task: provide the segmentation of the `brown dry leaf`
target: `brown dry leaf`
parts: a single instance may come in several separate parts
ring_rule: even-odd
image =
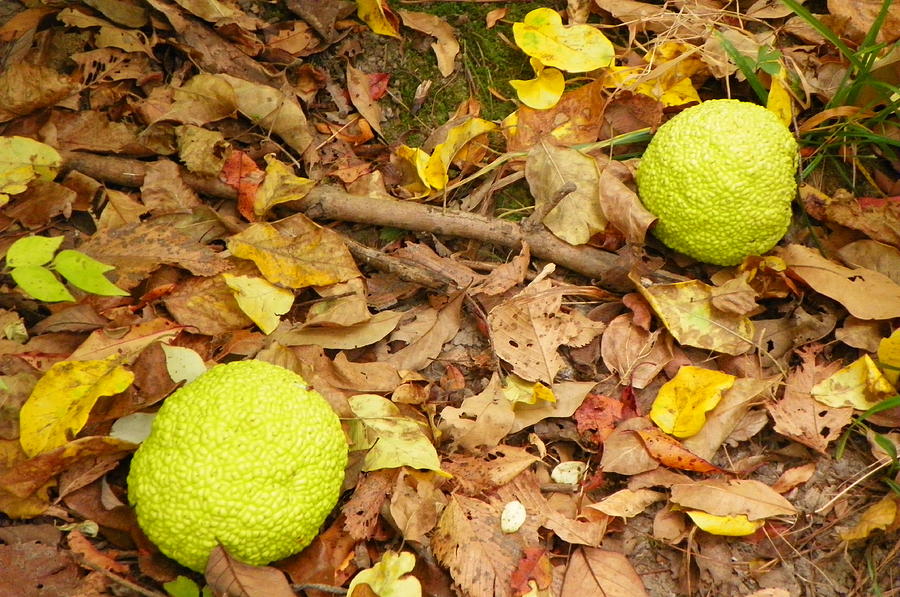
[[[784,436],[799,442],[824,454],[829,443],[838,437],[844,427],[850,423],[853,411],[853,407],[839,408],[831,408],[820,403],[812,397],[811,391],[814,386],[840,369],[840,362],[835,362],[825,365],[818,364],[816,360],[817,349],[810,348],[797,351],[803,363],[788,374],[784,395],[780,400],[766,405],[775,422],[774,430]]]
[[[412,471],[403,468],[397,477],[391,496],[389,509],[394,522],[406,541],[427,542],[427,535],[436,525],[439,517],[447,501],[447,497],[435,484],[435,474]]]
[[[331,586],[343,586],[357,571],[353,556],[356,540],[345,531],[342,517],[338,517],[331,525],[322,532],[300,553],[280,562],[277,567],[287,573],[293,584],[319,584]]]
[[[279,85],[279,77],[269,74],[261,63],[253,59],[237,45],[229,42],[206,24],[190,17],[180,8],[162,0],[147,0],[148,4],[164,15],[171,25],[178,38],[184,45],[192,49],[191,56],[203,72],[212,73],[224,73],[262,85]]]
[[[253,322],[239,307],[232,291],[220,275],[206,278],[191,277],[177,284],[176,289],[163,299],[166,308],[175,320],[189,329],[205,335],[216,336],[252,326]],[[246,266],[235,267],[232,271],[235,275],[255,275],[255,268],[248,262]]]
[[[352,349],[370,345],[384,338],[396,328],[403,316],[403,312],[386,310],[377,313],[368,320],[344,326],[337,326],[309,327],[304,324],[300,325],[281,325],[270,337],[286,346],[301,345],[317,345],[329,349]]]
[[[183,328],[163,318],[156,318],[149,321],[138,323],[124,331],[118,328],[114,334],[105,329],[99,329],[92,332],[88,338],[66,359],[71,361],[101,359],[114,355],[118,355],[118,362],[125,364],[131,364],[146,347],[156,342],[166,343],[176,337]]]
[[[606,517],[597,517],[592,520],[589,511],[576,519],[562,513],[558,503],[551,505],[542,493],[537,475],[531,471],[524,471],[507,484],[498,488],[495,496],[490,500],[501,508],[510,501],[517,500],[525,506],[529,522],[535,522],[541,527],[551,530],[562,540],[570,543],[595,547],[600,544],[606,531]],[[571,512],[577,512],[579,505],[572,497]]]
[[[204,575],[211,589],[221,595],[237,597],[296,597],[282,570],[267,566],[254,566],[246,564],[230,556],[221,545],[217,545],[211,552]]]
[[[517,402],[513,405],[515,416],[510,432],[515,433],[548,418],[569,418],[582,405],[589,391],[597,384],[593,381],[581,382],[570,381],[552,384],[550,388],[556,401],[538,400],[533,404]]]
[[[606,438],[600,465],[603,471],[625,475],[633,475],[659,468],[659,462],[650,455],[640,437],[634,432],[653,428],[652,422],[644,417],[634,417],[622,422],[614,432]]]
[[[666,499],[665,494],[647,489],[622,489],[606,497],[599,502],[587,505],[586,507],[595,509],[609,516],[615,517],[630,518],[643,512],[652,504]]]
[[[449,77],[455,69],[455,60],[460,48],[454,29],[440,17],[428,13],[414,12],[401,9],[397,12],[406,26],[436,38],[436,42],[432,43],[431,46],[437,58],[438,69],[444,77]]]
[[[524,242],[520,253],[507,262],[500,265],[479,281],[473,284],[469,289],[470,294],[475,295],[479,294],[491,296],[496,296],[505,293],[523,282],[528,271],[531,259],[530,254],[530,249],[526,241]]]
[[[900,247],[900,202],[895,198],[858,198],[843,190],[838,190],[832,198],[809,185],[801,185],[799,191],[801,200],[807,212],[812,216],[820,220],[833,222],[860,231],[873,240]]]
[[[632,275],[632,280],[642,295],[650,304],[665,326],[680,344],[735,355],[743,354],[753,348],[751,341],[754,335],[754,325],[747,317],[719,310],[713,305],[714,288],[698,280],[669,284],[654,284],[637,280]]]
[[[761,312],[762,308],[756,303],[757,292],[748,282],[748,273],[746,272],[722,282],[718,282],[712,291],[711,305],[717,310],[741,316],[751,317]]]
[[[392,252],[392,256],[418,264],[454,282],[459,289],[466,288],[474,293],[476,286],[485,281],[485,276],[479,274],[467,266],[452,258],[439,256],[433,249],[422,243],[406,243],[404,246]]]
[[[170,160],[158,160],[147,164],[147,172],[141,185],[141,200],[150,212],[155,215],[179,212],[190,212],[193,208],[201,206],[200,198],[194,190],[185,183],[181,175],[181,171],[177,164]]]
[[[604,330],[605,324],[590,320],[576,311],[565,313],[560,310],[563,296],[583,293],[581,288],[552,288],[549,279],[530,286],[514,297],[494,307],[487,315],[494,347],[498,356],[511,364],[514,373],[524,379],[552,384],[557,373],[564,363],[557,350],[562,345],[583,346]]]
[[[621,383],[640,389],[645,388],[673,358],[672,337],[661,330],[650,332],[634,323],[634,315],[627,313],[615,318],[605,330],[601,339],[601,353],[604,363],[609,370],[619,375]]]
[[[124,456],[134,450],[135,444],[104,436],[89,436],[73,440],[61,447],[28,459],[19,461],[0,475],[0,489],[22,499],[41,494],[46,484],[63,472],[71,468],[75,463],[107,456]],[[97,476],[103,475],[103,470]]]
[[[372,319],[366,299],[366,292],[365,281],[361,276],[346,281],[326,286],[313,288],[322,298],[311,306],[307,314],[303,325],[307,327],[314,326],[334,326],[339,327],[350,326],[364,323]]]
[[[525,448],[506,445],[500,445],[480,455],[473,456],[460,453],[450,454],[442,463],[442,468],[453,475],[453,481],[458,484],[460,493],[475,496],[484,494],[510,482],[541,459],[528,452]]]
[[[341,508],[344,519],[343,530],[356,540],[368,540],[375,537],[382,507],[388,499],[392,492],[392,486],[399,474],[399,469],[384,469],[361,474],[351,497]]]
[[[715,472],[724,472],[724,471],[702,458],[694,454],[687,449],[676,439],[656,429],[636,430],[635,432],[640,438],[649,454],[665,466],[680,470],[688,470],[707,474]]]
[[[846,26],[840,33],[845,36],[857,42],[861,41],[872,28],[884,2],[877,0],[828,0],[827,5],[830,14]],[[900,38],[900,5],[894,2],[890,2],[885,21],[879,30],[877,41],[890,44]]]
[[[137,224],[123,226],[113,229],[99,230],[77,249],[82,252],[116,268],[109,275],[119,287],[129,289],[138,285],[150,273],[163,264],[177,265],[186,269],[196,276],[213,276],[229,269],[229,263],[210,248],[191,239],[174,226],[158,223],[151,219]]]
[[[372,96],[372,76],[354,67],[348,63],[346,69],[347,87],[352,104],[375,131],[382,136],[381,122],[383,118],[381,107]]]
[[[546,135],[551,135],[561,144],[568,146],[597,141],[602,125],[602,116],[605,103],[605,96],[601,82],[591,82],[572,91],[566,92],[555,106],[546,110],[538,110],[523,106],[503,121],[502,132],[506,138],[508,152],[528,151]]]
[[[850,267],[862,267],[884,274],[896,283],[900,285],[900,249],[873,240],[863,239],[843,246],[836,252],[842,261]]]
[[[13,60],[0,71],[0,122],[6,122],[53,105],[72,94],[79,88],[75,80],[48,67],[33,64],[24,60]]]
[[[647,597],[648,594],[639,576],[624,554],[597,548],[583,547],[574,552],[567,565],[560,597],[582,597],[586,595],[602,595],[606,597]]]
[[[816,291],[839,302],[853,315],[861,319],[889,319],[900,317],[900,285],[883,274],[863,268],[847,268],[823,257],[816,251],[800,245],[793,244],[778,250],[778,255],[783,258],[791,274],[801,279]]]
[[[392,333],[388,340],[405,342],[405,346],[394,352],[388,352],[384,346],[380,353],[382,362],[390,363],[398,369],[416,371],[425,367],[439,356],[444,345],[455,337],[460,328],[462,303],[465,293],[459,292],[447,298],[447,302],[440,308],[426,307],[422,309],[413,309],[415,318],[411,321],[403,323]]]
[[[98,220],[98,230],[108,230],[125,226],[139,224],[141,217],[149,211],[146,206],[126,193],[113,189],[104,189],[103,194],[105,202]]]
[[[633,176],[632,170],[626,165],[616,161],[610,161],[602,168],[599,181],[600,201],[602,210],[609,222],[614,228],[622,233],[629,244],[639,246],[644,244],[647,231],[656,218],[643,205],[634,189]]]
[[[0,545],[0,587],[5,587],[4,592],[8,597],[15,595],[79,595],[81,589],[80,570],[69,551],[34,541],[25,541]]]
[[[814,461],[806,464],[787,469],[775,482],[771,488],[778,493],[783,494],[807,482],[815,474],[817,465]]]
[[[599,394],[589,393],[573,415],[579,435],[596,444],[601,444],[615,430],[615,426],[621,421],[624,410],[624,404],[620,401],[611,397]]]
[[[478,394],[466,398],[459,407],[446,406],[441,411],[440,429],[450,437],[454,443],[466,450],[473,450],[480,447],[489,449],[498,445],[510,432],[515,420],[515,414],[512,405],[503,392],[502,385],[498,374],[494,373],[486,388]]]
[[[15,199],[5,211],[5,215],[14,220],[18,221],[27,228],[34,230],[49,226],[52,220],[60,216],[67,218],[71,217],[73,204],[77,194],[57,182],[36,180],[30,183],[25,191],[17,195]]]
[[[838,310],[826,304],[818,305],[815,311],[809,312],[799,305],[789,311],[785,316],[778,319],[754,319],[755,333],[754,343],[760,347],[763,355],[777,361],[786,356],[790,356],[795,348],[805,345],[823,338],[832,332],[838,320]]]
[[[585,244],[596,234],[606,229],[607,220],[600,205],[599,186],[599,170],[594,159],[574,149],[560,146],[545,138],[540,140],[529,152],[525,164],[525,174],[531,195],[535,198],[535,208],[539,214],[544,214],[541,221],[555,236],[573,245]]]
[[[766,484],[753,480],[719,479],[717,480],[705,480],[682,484],[676,484],[671,487],[671,501],[687,509],[694,509],[718,516],[731,516],[743,514],[751,521],[780,516],[788,516],[796,514],[797,510],[783,497]]]
[[[501,531],[499,521],[503,504],[491,503],[460,495],[451,495],[443,512],[431,541],[433,552],[438,561],[449,569],[452,577],[464,594],[482,597],[509,597],[508,581],[522,556],[525,547],[538,545],[537,522],[531,517],[527,518],[524,525],[515,533],[506,534]]]
[[[129,566],[117,561],[108,554],[100,551],[77,529],[71,529],[67,536],[67,543],[72,552],[82,561],[92,568],[105,570],[120,574],[128,574],[130,570]]]
[[[696,455],[707,460],[712,459],[721,445],[725,443],[747,414],[753,403],[761,401],[761,397],[771,395],[778,382],[776,378],[767,379],[745,378],[737,378],[732,386],[724,392],[720,401],[712,411],[708,412],[706,422],[699,432],[693,436],[682,440],[682,445]]]
[[[323,45],[311,26],[303,21],[291,21],[274,24],[276,31],[271,37],[267,37],[267,44],[269,48],[285,52],[295,58],[301,58],[322,51]]]
[[[230,236],[225,243],[235,257],[252,260],[268,281],[292,288],[303,288],[309,286],[324,286],[358,277],[360,273],[341,238],[334,232],[313,223],[299,213],[290,218],[293,224],[286,224],[287,220],[282,220],[277,227],[267,223],[254,223],[241,232]]]

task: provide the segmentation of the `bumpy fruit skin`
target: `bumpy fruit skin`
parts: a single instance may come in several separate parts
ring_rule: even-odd
[[[338,418],[322,396],[309,388],[300,376],[284,368],[261,361],[242,361],[216,366],[169,396],[154,420],[150,434],[134,455],[128,479],[128,495],[143,531],[165,554],[191,569],[203,572],[212,549],[220,542],[232,555],[248,564],[261,565],[294,554],[310,543],[337,502],[344,476],[348,446]]]
[[[721,265],[736,265],[749,255],[758,255],[770,250],[785,234],[791,218],[791,203],[796,193],[797,144],[792,134],[771,111],[751,103],[734,100],[710,100],[685,110],[660,127],[648,146],[638,166],[637,179],[639,195],[646,208],[659,219],[652,233],[669,247],[703,262]]]

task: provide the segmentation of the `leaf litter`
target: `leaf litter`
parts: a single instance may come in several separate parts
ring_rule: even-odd
[[[3,255],[0,356],[0,592],[16,586],[17,594],[159,594],[320,595],[331,587],[378,595],[867,595],[897,587],[898,478],[900,267],[897,126],[883,97],[900,34],[896,4],[875,2],[817,3],[814,16],[796,2],[757,2],[739,9],[722,2],[412,3],[392,2],[100,2],[53,6],[13,5],[0,11],[0,251]],[[340,507],[305,552],[267,567],[245,566],[218,548],[204,576],[178,569],[143,538],[129,510],[124,480],[133,443],[117,435],[175,389],[187,353],[193,370],[224,360],[259,357],[302,373],[343,418],[354,451]],[[662,248],[646,235],[654,221],[636,196],[633,171],[649,132],[690,103],[720,96],[764,102],[800,133],[804,171],[795,224],[777,250],[732,268],[704,267]],[[500,525],[510,503],[526,513],[516,528]]]

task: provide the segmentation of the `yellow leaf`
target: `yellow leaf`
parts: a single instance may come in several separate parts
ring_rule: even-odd
[[[401,414],[399,408],[388,399],[374,394],[361,394],[349,398],[349,406],[356,418],[351,421],[350,434],[353,450],[367,450],[361,470],[367,471],[408,466],[412,468],[432,470],[445,477],[451,476],[440,468],[440,460],[435,448],[424,432],[423,424]]]
[[[228,238],[226,244],[234,256],[253,261],[268,281],[291,288],[303,288],[309,286],[324,286],[348,280],[360,275],[347,248],[335,233],[312,224],[296,236],[281,233],[272,225],[265,223],[256,223],[249,226],[243,231]]]
[[[517,92],[518,98],[527,106],[534,109],[547,109],[553,107],[559,100],[565,88],[564,76],[558,69],[545,67],[537,59],[531,58],[531,65],[536,75],[535,79],[527,80],[512,80],[508,82]]]
[[[561,17],[556,11],[549,8],[539,8],[528,13],[522,23],[514,23],[513,31],[516,44],[528,55],[539,60],[543,65],[555,67],[570,72],[587,72],[610,65],[614,57],[614,49],[612,43],[596,28],[586,24],[563,26]]]
[[[15,195],[25,191],[29,182],[35,179],[39,180],[50,181],[54,179],[62,163],[62,159],[57,150],[50,146],[26,137],[13,136],[11,137],[0,137],[0,208],[7,203],[10,195]]]
[[[263,278],[250,276],[237,276],[223,272],[222,277],[232,291],[241,310],[267,335],[273,332],[280,322],[280,316],[289,311],[294,301],[294,294],[290,291],[274,285]]]
[[[888,338],[883,338],[880,342],[877,351],[877,356],[881,368],[886,379],[896,387],[900,378],[900,329],[896,329]]]
[[[681,438],[693,436],[700,431],[706,421],[705,413],[711,410],[719,403],[723,392],[732,386],[736,378],[726,373],[690,366],[685,366],[680,368],[676,376],[662,386],[651,408],[650,417],[662,431]]]
[[[380,597],[421,597],[422,593],[421,584],[417,578],[409,574],[415,566],[415,557],[412,553],[406,552],[396,553],[392,551],[386,551],[380,561],[369,568],[361,571],[352,580],[347,591],[347,597],[354,597],[354,592],[357,586],[366,585],[369,591],[364,594]]]
[[[23,449],[29,457],[57,448],[65,444],[83,428],[96,401],[103,396],[110,396],[121,392],[130,386],[135,375],[120,365],[118,356],[114,355],[102,360],[76,361],[64,361],[54,364],[38,382],[20,411],[20,441]]]
[[[896,394],[896,390],[881,372],[869,355],[865,355],[813,386],[810,394],[819,402],[835,408],[850,406],[858,410],[866,410],[872,407],[885,398]]]
[[[477,137],[497,128],[497,124],[478,118],[471,118],[463,123],[450,129],[444,142],[437,145],[429,159],[425,169],[425,179],[429,186],[437,190],[442,190],[448,182],[448,176],[447,172],[454,157],[465,145]]]
[[[388,18],[388,13],[385,12],[385,4],[380,0],[357,0],[357,16],[370,27],[373,32],[377,34],[395,37],[400,37],[396,24],[396,19],[392,20]]]
[[[265,178],[263,182],[257,189],[253,203],[253,210],[255,215],[261,218],[274,206],[278,204],[303,199],[315,185],[315,181],[301,177],[295,175],[291,167],[275,158],[274,154],[267,154],[265,158],[267,165],[265,171]]]
[[[897,500],[891,496],[886,496],[868,508],[863,514],[859,521],[855,526],[848,530],[840,532],[841,539],[848,542],[867,538],[874,530],[882,530],[893,524],[897,516]]]
[[[754,335],[754,323],[745,315],[719,310],[714,306],[715,288],[697,280],[693,280],[671,284],[653,284],[646,287],[639,278],[632,278],[641,294],[648,302],[666,327],[680,344],[735,355],[742,354],[753,348],[751,341]]]
[[[531,382],[523,379],[515,375],[509,375],[505,380],[503,387],[503,395],[514,405],[518,403],[533,405],[541,401],[553,403],[556,399],[551,389],[540,382]]]
[[[777,75],[772,77],[767,102],[767,108],[778,116],[778,117],[786,126],[790,126],[793,120],[793,108],[791,96],[787,90],[787,85],[785,69],[782,67]]]
[[[743,514],[727,516],[719,516],[696,510],[687,510],[686,513],[699,528],[708,533],[716,535],[729,536],[744,536],[752,534],[764,524],[765,520],[750,521],[747,516]]]
[[[396,165],[400,171],[401,177],[401,186],[415,199],[423,198],[431,192],[427,180],[427,166],[430,158],[429,154],[418,148],[413,148],[405,145],[401,145],[394,150],[392,163]]]

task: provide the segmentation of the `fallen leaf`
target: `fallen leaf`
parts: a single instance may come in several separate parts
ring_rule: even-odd
[[[671,336],[659,330],[651,332],[634,323],[634,317],[630,312],[617,317],[611,321],[601,338],[601,355],[604,363],[609,370],[619,375],[621,382],[639,389],[645,388],[673,358],[673,349]]]
[[[536,77],[529,80],[510,80],[509,85],[517,91],[517,96],[522,103],[532,109],[541,110],[553,107],[560,99],[565,89],[565,81],[563,73],[555,68],[545,67],[537,60],[533,58],[530,61]]]
[[[714,408],[721,400],[722,392],[730,388],[735,382],[736,377],[722,372],[691,366],[682,366],[676,375],[661,387],[650,411],[650,418],[665,432],[682,438],[689,437],[700,431],[706,421],[706,413]]]
[[[731,480],[705,480],[682,484],[676,484],[671,487],[671,501],[687,509],[698,510],[718,516],[726,516],[745,515],[750,521],[779,516],[788,516],[796,514],[797,510],[783,497],[766,484],[753,480],[729,479]]]
[[[235,257],[252,260],[269,282],[293,288],[302,288],[313,285],[324,286],[357,277],[359,273],[346,247],[337,235],[331,231],[311,224],[297,236],[281,232],[273,225],[266,223],[254,223],[241,232],[231,236],[226,241],[228,247]]]
[[[448,182],[448,170],[456,156],[470,143],[475,143],[480,136],[496,129],[497,125],[491,122],[478,118],[468,118],[463,122],[450,128],[444,141],[436,145],[429,158],[424,171],[425,179],[430,187],[436,190],[443,190]]]
[[[348,63],[346,69],[347,87],[351,102],[361,115],[378,134],[383,136],[381,125],[383,117],[381,107],[371,95],[371,75],[357,69]]]
[[[210,588],[218,594],[227,595],[240,595],[249,597],[259,595],[264,595],[272,597],[294,597],[295,595],[282,571],[268,566],[254,566],[246,564],[232,557],[221,545],[217,545],[211,552],[204,574]]]
[[[407,552],[400,552],[386,551],[378,562],[371,567],[358,573],[351,581],[347,590],[348,597],[354,597],[356,587],[366,585],[373,594],[379,597],[420,597],[422,593],[421,585],[418,579],[409,574],[413,569],[416,561],[414,554]]]
[[[528,55],[538,60],[544,65],[558,68],[570,72],[587,72],[610,65],[614,58],[614,49],[612,44],[597,28],[584,24],[563,26],[561,17],[555,10],[548,8],[538,8],[528,13],[522,22],[513,23],[513,33],[516,44]]]
[[[714,535],[729,536],[744,536],[753,534],[758,529],[765,524],[765,520],[750,521],[747,516],[742,514],[734,515],[715,515],[696,510],[686,510],[685,512],[700,529]]]
[[[535,208],[546,213],[542,220],[543,224],[558,237],[573,245],[586,244],[593,236],[606,229],[607,221],[600,204],[599,187],[599,170],[594,159],[574,149],[559,146],[542,139],[529,153],[526,159],[525,172],[530,191],[535,200]]]
[[[395,329],[403,316],[403,312],[386,310],[375,314],[368,320],[345,326],[308,326],[280,327],[272,333],[272,338],[284,345],[316,345],[331,349],[352,349],[370,345],[384,338]]]
[[[680,470],[689,470],[702,473],[725,472],[718,467],[692,453],[676,440],[656,429],[636,430],[635,432],[643,443],[649,454],[665,466]]]
[[[869,355],[864,355],[851,364],[841,369],[815,385],[809,393],[818,401],[834,408],[839,408],[850,406],[857,410],[868,410],[889,396],[896,395],[897,391],[879,369]]]
[[[252,221],[261,219],[276,205],[302,199],[316,185],[315,181],[295,175],[292,168],[279,160],[272,154],[267,154],[265,158],[266,162],[265,177],[260,185],[256,187],[252,205],[252,218],[242,211],[243,215]],[[242,204],[239,200],[239,210]]]
[[[440,468],[440,461],[434,446],[425,435],[419,423],[402,415],[396,405],[383,397],[371,394],[362,394],[349,398],[350,409],[357,418],[351,421],[350,436],[353,450],[366,450],[362,470],[367,471],[406,466],[411,468],[431,470],[441,474],[448,475]]]
[[[396,15],[388,8],[387,3],[383,0],[358,0],[357,5],[357,14],[359,18],[369,26],[371,30],[377,34],[399,38],[399,24]]]
[[[39,180],[50,181],[54,179],[62,163],[62,159],[58,152],[53,147],[26,137],[12,136],[10,137],[0,137],[0,181],[0,208],[7,203],[10,195],[16,195],[24,192],[32,180]]]
[[[233,292],[238,305],[245,314],[253,320],[264,334],[271,334],[278,326],[281,320],[280,316],[288,312],[293,304],[295,298],[293,292],[275,285],[263,278],[254,276],[240,276],[224,273],[222,277],[226,284]]]
[[[666,499],[665,494],[647,489],[622,489],[606,497],[601,501],[585,506],[597,510],[614,517],[630,518],[643,512],[652,504]]]
[[[898,506],[896,496],[888,495],[870,506],[864,511],[860,520],[851,528],[840,532],[841,539],[847,542],[856,541],[867,538],[876,530],[882,530],[894,524],[897,518]]]
[[[586,595],[602,595],[606,597],[647,597],[648,594],[639,576],[625,555],[621,553],[598,548],[582,547],[574,552],[567,565],[560,595],[562,597],[582,597]]]
[[[877,354],[879,365],[882,370],[885,377],[890,383],[896,385],[900,379],[900,329],[893,332],[890,336],[881,340],[878,345]]]
[[[431,46],[437,58],[438,69],[444,77],[448,77],[455,71],[455,61],[460,49],[454,29],[446,22],[438,16],[427,13],[402,10],[398,11],[404,25],[411,28],[436,38],[435,42]]]
[[[101,360],[77,361],[63,361],[55,364],[41,378],[20,411],[20,439],[24,452],[31,457],[61,447],[83,428],[94,405],[101,396],[110,396],[123,391],[133,382],[134,375],[119,364],[117,355]]]
[[[745,316],[718,310],[713,304],[714,288],[697,280],[668,284],[645,284],[633,278],[637,288],[660,318],[665,326],[680,344],[736,355],[744,353],[753,348],[751,341],[754,335],[754,324]]]
[[[823,257],[816,251],[800,245],[792,244],[778,250],[777,253],[786,263],[789,273],[801,279],[814,290],[839,302],[854,316],[860,319],[889,319],[900,317],[900,285],[883,274],[863,268],[847,268]]]
[[[464,298],[464,292],[460,292],[450,296],[448,302],[439,309],[427,308],[417,313],[415,320],[405,325],[401,324],[389,337],[391,341],[400,340],[406,343],[404,347],[383,356],[381,361],[393,364],[399,370],[409,370],[416,371],[425,367],[434,359],[438,357],[444,345],[455,337],[459,330],[461,319],[461,308]]]

